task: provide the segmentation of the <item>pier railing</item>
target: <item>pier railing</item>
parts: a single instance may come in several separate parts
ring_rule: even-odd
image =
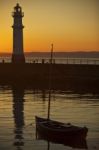
[[[99,65],[99,59],[85,58],[69,58],[61,59],[63,58],[59,59],[61,58],[57,58],[53,59],[52,63],[55,64],[84,64],[93,65],[91,64],[95,65]],[[40,63],[45,64],[46,63],[50,63],[50,59],[36,59],[30,58],[28,59],[27,57],[26,62],[27,63]]]
[[[53,62],[51,63],[56,64],[80,64],[95,65],[99,65],[99,58],[57,58],[53,59]],[[36,63],[37,64],[38,63],[43,64],[50,63],[50,59],[46,58],[40,58],[26,57],[26,63]],[[11,58],[7,57],[5,58],[0,58],[0,63],[11,63]]]

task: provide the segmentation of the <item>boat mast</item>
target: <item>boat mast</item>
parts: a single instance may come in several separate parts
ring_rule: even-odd
[[[48,107],[48,116],[47,117],[49,121],[50,117],[50,107],[51,101],[50,103],[51,99],[51,90],[52,76],[52,70],[53,56],[53,44],[51,44],[51,53],[49,67],[49,94]]]

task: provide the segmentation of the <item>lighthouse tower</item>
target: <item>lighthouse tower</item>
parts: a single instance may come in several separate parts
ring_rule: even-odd
[[[13,11],[12,15],[14,19],[14,22],[12,27],[13,29],[13,50],[12,59],[12,63],[25,63],[25,58],[23,48],[23,29],[24,27],[22,23],[22,17],[24,17],[24,13],[22,12],[22,8],[20,7],[18,3],[17,4],[14,8],[14,13]]]

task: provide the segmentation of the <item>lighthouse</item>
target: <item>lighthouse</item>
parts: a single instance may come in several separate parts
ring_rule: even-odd
[[[13,27],[13,48],[12,59],[12,63],[25,63],[25,59],[23,47],[23,29],[24,27],[22,23],[22,19],[24,16],[24,12],[23,14],[22,9],[18,3],[17,3],[15,7],[14,6],[14,10],[12,14],[13,20],[14,21],[13,24],[12,29]]]

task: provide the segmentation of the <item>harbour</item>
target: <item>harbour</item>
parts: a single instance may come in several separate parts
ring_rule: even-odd
[[[9,149],[13,150],[15,149],[19,149],[23,150],[28,149],[33,150],[31,149],[38,150],[48,150],[48,142],[45,140],[38,140],[36,139],[36,135],[35,116],[38,115],[46,118],[47,114],[47,110],[48,98],[49,93],[47,89],[43,90],[37,89],[27,89],[5,86],[0,86],[0,134],[0,149]],[[87,138],[86,139],[87,145],[89,150],[99,149],[99,145],[98,141],[99,137],[99,121],[98,117],[99,113],[99,93],[95,93],[83,91],[83,93],[71,91],[71,89],[68,89],[64,91],[62,90],[53,90],[52,92],[51,109],[51,118],[62,122],[70,122],[76,125],[82,126],[86,125],[89,129]],[[60,148],[63,150],[68,150],[75,149],[71,146],[59,144],[57,144],[50,142],[50,150],[59,150]],[[76,149],[80,149],[81,148],[76,148]]]
[[[6,23],[8,26],[8,18],[4,20],[3,15],[0,16],[2,18],[1,33],[6,32],[5,36],[2,34],[0,50],[1,50],[0,55],[0,150],[49,150],[71,150],[75,149],[80,150],[80,149],[87,150],[99,150],[99,81],[99,53],[97,27],[97,23],[93,24],[96,14],[91,7],[96,5],[96,3],[83,2],[84,6],[75,2],[74,4],[60,1],[46,2],[39,3],[35,1],[35,4],[30,0],[29,3],[21,1],[25,5],[21,6],[18,2],[14,5],[12,13],[13,22],[11,27],[13,31],[13,38],[4,30],[7,29]],[[24,25],[23,21],[24,15],[23,6],[25,11],[28,9],[26,17],[28,16],[25,21],[28,25],[27,32],[25,29],[25,37],[23,34]],[[5,0],[0,3],[0,7],[2,7],[9,11],[11,5],[16,3],[11,1],[7,6]],[[91,17],[82,15],[89,10]],[[51,46],[50,50],[48,50],[49,42]],[[77,8],[84,8],[84,11],[80,9]],[[26,45],[23,43],[25,38]],[[11,49],[11,41],[13,45]],[[5,29],[2,30],[3,26],[3,24]],[[67,8],[72,8],[72,10]],[[85,18],[85,21],[82,19]]]

